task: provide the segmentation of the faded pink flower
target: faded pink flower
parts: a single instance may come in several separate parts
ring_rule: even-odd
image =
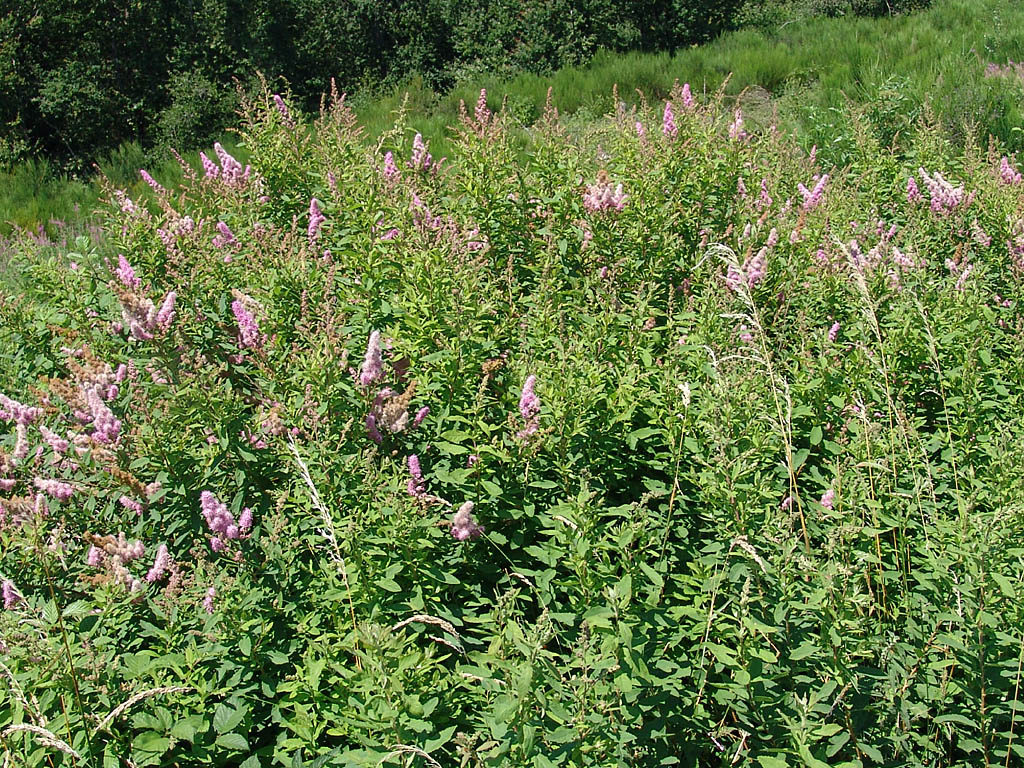
[[[0,593],[2,596],[5,610],[13,610],[23,599],[17,590],[13,582],[9,579],[5,579],[0,586]]]
[[[484,528],[477,523],[473,516],[474,504],[472,501],[468,501],[461,505],[452,518],[451,523],[451,535],[460,542],[477,538],[484,533]]]
[[[202,606],[208,614],[214,614],[214,600],[216,596],[216,590],[212,585],[208,590],[202,602]]]

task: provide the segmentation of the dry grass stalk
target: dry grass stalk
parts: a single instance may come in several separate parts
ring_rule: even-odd
[[[288,447],[298,466],[301,475],[310,493],[311,502],[320,514],[323,525],[318,531],[325,539],[329,546],[329,553],[332,560],[338,565],[347,593],[353,630],[354,641],[358,651],[358,628],[355,616],[351,588],[347,572],[346,564],[338,545],[332,517],[322,500],[312,479],[307,466],[300,456],[293,438],[289,437]],[[357,669],[361,669],[361,664],[357,655],[355,661]]]
[[[24,723],[11,725],[0,732],[0,740],[16,732],[25,732],[30,733],[37,737],[38,741],[45,746],[48,746],[70,755],[79,760],[82,759],[81,755],[69,745],[50,731],[44,728],[29,724]]]
[[[154,688],[141,691],[135,694],[106,715],[97,726],[97,730],[102,730],[126,711],[140,701],[153,696],[174,693],[181,693],[193,690],[189,687],[177,686],[167,686]]]
[[[378,765],[382,764],[391,757],[400,754],[412,754],[421,757],[425,760],[432,766],[436,766],[436,768],[441,768],[440,764],[426,752],[417,747],[408,745],[399,744],[391,747],[391,752],[379,761]]]

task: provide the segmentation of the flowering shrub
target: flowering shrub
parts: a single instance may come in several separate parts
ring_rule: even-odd
[[[1021,560],[1024,207],[1016,164],[1000,151],[958,153],[925,130],[912,156],[886,155],[864,135],[851,169],[825,167],[794,140],[682,87],[668,103],[567,127],[552,107],[525,139],[482,97],[455,128],[457,160],[440,164],[404,117],[379,145],[364,140],[352,113],[336,95],[312,123],[269,92],[247,106],[241,132],[252,160],[245,169],[217,145],[178,191],[163,187],[149,208],[112,189],[103,240],[53,251],[26,238],[11,262],[12,292],[0,295],[0,691],[0,750],[16,764],[257,765],[720,765],[1014,764],[1024,750],[1018,731],[1024,566]]]

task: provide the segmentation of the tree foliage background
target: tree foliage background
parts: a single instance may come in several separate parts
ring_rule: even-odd
[[[615,50],[671,50],[706,40],[731,27],[806,15],[898,13],[926,4],[928,0],[724,0],[714,3],[694,0],[362,0],[3,0],[0,4],[0,167],[29,154],[43,155],[71,169],[86,167],[94,157],[129,140],[189,147],[212,139],[233,122],[238,88],[250,88],[257,72],[287,81],[299,103],[314,109],[334,78],[342,91],[377,92],[418,74],[434,88],[447,88],[461,77],[476,72],[545,72],[586,61],[600,48]]]

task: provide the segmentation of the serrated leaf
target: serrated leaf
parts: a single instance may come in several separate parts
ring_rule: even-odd
[[[236,733],[225,733],[218,736],[215,743],[219,746],[229,749],[243,751],[249,748],[246,738],[240,734]]]
[[[219,704],[215,710],[213,720],[213,727],[217,733],[222,734],[232,730],[243,720],[245,713],[243,709],[236,709],[226,704]]]

